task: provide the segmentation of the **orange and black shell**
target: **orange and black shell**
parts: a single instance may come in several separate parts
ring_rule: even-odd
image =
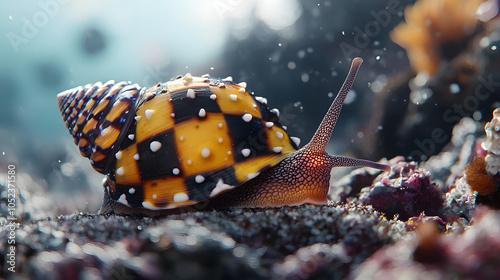
[[[148,89],[122,82],[98,83],[69,90],[58,95],[59,104],[64,120],[83,156],[88,157],[95,170],[108,175],[105,186],[111,198],[130,207],[142,207],[150,209],[170,209],[194,204],[235,188],[259,175],[262,171],[275,165],[297,150],[298,141],[286,133],[278,118],[278,111],[269,109],[266,99],[246,92],[246,83],[234,84],[230,78],[220,80],[207,77],[195,77],[188,74]]]

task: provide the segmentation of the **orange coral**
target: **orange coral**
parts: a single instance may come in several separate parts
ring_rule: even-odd
[[[478,158],[473,161],[470,165],[466,167],[465,172],[465,177],[467,182],[471,187],[473,191],[477,191],[479,195],[487,195],[493,193],[497,189],[497,185],[494,179],[486,173],[486,163],[484,158]]]
[[[477,9],[484,0],[419,0],[413,6],[405,8],[404,12],[406,23],[399,24],[391,33],[391,39],[402,47],[405,48],[412,67],[417,73],[424,72],[433,75],[437,73],[441,64],[441,49],[445,44],[459,40],[473,33],[477,20],[473,16]]]

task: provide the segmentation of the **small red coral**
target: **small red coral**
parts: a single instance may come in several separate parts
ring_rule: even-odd
[[[486,172],[486,163],[484,158],[478,157],[468,166],[464,170],[467,183],[471,186],[472,190],[477,192],[478,194],[484,196],[493,193],[497,188],[497,184],[493,177],[489,176]]]

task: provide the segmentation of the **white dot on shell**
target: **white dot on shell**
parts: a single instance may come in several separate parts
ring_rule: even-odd
[[[197,183],[201,183],[205,181],[205,179],[202,175],[199,175],[195,176],[195,182]]]
[[[101,136],[105,136],[109,131],[110,127],[108,127],[104,129],[101,131]]]
[[[118,202],[120,203],[128,206],[129,204],[126,198],[126,196],[127,195],[123,194],[119,197]]]
[[[139,121],[141,118],[141,116],[136,116],[133,118],[137,121]]]
[[[252,119],[252,115],[247,113],[243,115],[242,118],[245,122],[250,122]]]
[[[206,116],[206,112],[205,109],[201,108],[203,109],[200,109],[198,116],[202,118]]]
[[[249,156],[251,152],[250,149],[246,148],[244,150],[243,148],[241,152],[244,157],[248,157]]]
[[[274,108],[270,110],[271,112],[275,113],[278,118],[279,116],[279,110],[276,108]]]
[[[279,153],[282,151],[282,147],[275,147],[272,149],[274,151],[272,152]]]
[[[218,141],[219,143],[223,143],[223,138],[219,138]]]
[[[189,165],[193,164],[192,163],[192,161],[190,160],[188,160],[185,162]]]
[[[184,202],[189,200],[189,198],[187,194],[183,192],[181,192],[176,194],[175,194],[172,199],[173,199],[173,202],[177,203]]]
[[[150,109],[146,110],[145,111],[145,116],[147,120],[150,120],[154,113],[154,110]]]
[[[295,143],[297,147],[299,146],[301,141],[300,138],[296,137],[290,137],[291,140]]]
[[[128,137],[130,140],[134,140],[135,136],[134,134],[129,134]]]
[[[245,93],[245,88],[240,88],[238,91],[241,93]]]
[[[273,127],[274,123],[272,122],[267,122],[265,123],[266,127],[270,128]]]
[[[188,89],[187,92],[187,97],[191,99],[194,99],[195,97],[195,91],[192,89]]]
[[[223,127],[223,124],[222,123],[218,123],[218,127],[221,128]]]
[[[170,115],[173,119],[175,117],[175,113],[171,113]]]
[[[284,135],[284,134],[280,132],[276,132],[276,134],[278,138],[279,139],[283,139]]]
[[[152,197],[153,199],[157,199],[157,194],[153,194]]]
[[[191,81],[193,78],[191,74],[192,73],[186,73],[184,77],[183,78],[187,81]]]
[[[229,96],[230,100],[235,102],[238,101],[238,96],[235,94],[230,94]]]
[[[119,160],[121,159],[122,151],[118,151],[115,155],[116,159]]]
[[[255,97],[256,100],[261,103],[266,104],[267,104],[267,99],[263,97]]]
[[[218,97],[214,94],[211,94],[210,97],[211,100],[216,100],[217,98]]]
[[[238,83],[239,86],[243,88],[246,88],[247,87],[247,83],[245,82],[242,82]]]
[[[134,188],[130,188],[129,191],[130,194],[134,194],[135,193],[135,189]]]
[[[179,175],[180,174],[180,170],[178,168],[174,168],[172,171],[173,174],[175,175]]]
[[[137,160],[135,161],[139,160],[140,156],[139,157],[139,153],[138,153],[133,156],[134,160]]]
[[[203,158],[207,158],[209,157],[211,152],[208,148],[204,148],[203,150],[202,148],[201,155]]]
[[[160,142],[158,141],[152,141],[150,144],[150,149],[153,153],[154,152],[158,151],[161,147],[162,146]]]
[[[120,168],[116,169],[116,174],[120,176],[123,176],[124,174],[124,168],[122,167],[118,167]]]

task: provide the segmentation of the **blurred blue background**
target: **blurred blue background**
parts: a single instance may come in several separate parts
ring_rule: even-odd
[[[245,81],[252,92],[269,99],[269,106],[280,109],[281,118],[292,136],[300,136],[303,145],[309,140],[345,78],[351,59],[356,56],[362,56],[364,63],[343,112],[329,149],[331,153],[349,154],[351,145],[363,145],[363,135],[358,128],[367,123],[372,109],[370,104],[374,93],[372,83],[409,67],[405,52],[390,40],[388,34],[403,18],[403,7],[415,1],[356,1],[238,0],[130,1],[74,1],[42,0],[3,2],[0,11],[0,32],[4,35],[0,41],[0,164],[3,169],[9,162],[18,164],[18,172],[25,172],[50,189],[63,189],[71,182],[77,180],[78,184],[100,188],[100,175],[92,171],[87,159],[79,158],[78,151],[61,119],[55,98],[57,93],[67,89],[99,81],[124,80],[144,86],[150,86],[189,72],[195,75],[209,74],[215,77],[233,76],[236,82]],[[370,31],[363,38],[358,30]],[[377,17],[387,14],[382,23]]]

